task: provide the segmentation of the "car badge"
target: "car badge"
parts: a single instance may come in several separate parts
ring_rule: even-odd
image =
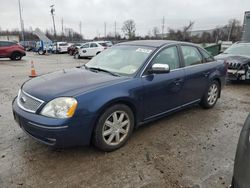
[[[22,103],[25,103],[27,99],[25,97],[21,97],[20,99]]]

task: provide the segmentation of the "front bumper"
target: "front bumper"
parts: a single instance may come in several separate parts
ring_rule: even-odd
[[[227,79],[230,80],[246,80],[250,79],[249,75],[247,74],[245,70],[244,70],[228,69],[227,75]]]
[[[16,99],[13,102],[13,113],[15,121],[19,124],[23,131],[36,140],[47,145],[57,147],[66,147],[80,145],[89,145],[93,128],[92,124],[93,118],[91,116],[82,118],[77,116],[73,116],[72,118],[68,119],[58,119],[46,117],[38,114],[27,112],[21,109],[17,104]]]

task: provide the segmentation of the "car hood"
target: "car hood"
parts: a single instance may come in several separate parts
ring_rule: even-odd
[[[62,70],[34,78],[28,81],[23,84],[22,89],[27,93],[41,100],[48,101],[54,98],[62,96],[73,96],[102,87],[120,82],[124,80],[129,79],[128,77],[119,77],[113,76],[103,72],[94,72],[87,70],[83,68],[74,68],[72,69]]]
[[[216,56],[215,55],[215,59],[220,60],[226,60],[229,64],[229,66],[232,62],[234,64],[238,64],[242,65],[246,64],[250,62],[250,56],[235,55],[231,54],[222,54],[224,53],[220,54]]]

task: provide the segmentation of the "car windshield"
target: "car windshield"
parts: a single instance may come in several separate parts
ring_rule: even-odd
[[[237,43],[239,44],[235,44],[233,45],[223,52],[223,53],[228,54],[239,55],[250,56],[250,43]]]
[[[87,69],[88,68],[98,68],[106,70],[120,75],[127,76],[133,76],[139,69],[143,64],[147,58],[154,50],[155,49],[151,47],[139,46],[131,46],[121,45],[119,46],[112,47],[103,51],[103,52],[96,56],[86,64]]]

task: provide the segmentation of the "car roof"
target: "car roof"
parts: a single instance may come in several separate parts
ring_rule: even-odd
[[[248,41],[240,41],[233,43],[235,44],[239,44],[246,43],[250,44],[250,42]]]
[[[166,45],[175,44],[187,44],[195,46],[198,46],[192,43],[184,42],[180,41],[168,40],[135,40],[137,41],[133,41],[125,42],[117,44],[118,45],[127,45],[144,46],[153,47],[158,48]]]

